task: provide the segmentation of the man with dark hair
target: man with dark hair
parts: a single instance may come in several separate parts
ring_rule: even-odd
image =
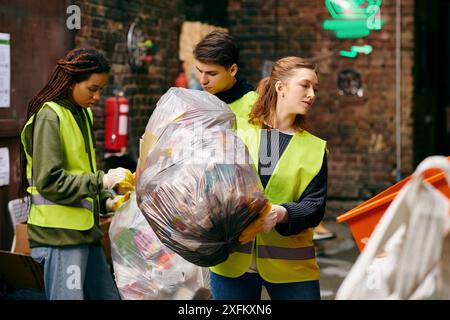
[[[256,101],[257,95],[253,88],[238,71],[239,49],[234,40],[227,32],[219,31],[213,31],[203,38],[196,46],[194,50],[195,64],[196,68],[199,73],[199,79],[203,90],[215,95],[220,99],[228,104],[231,110],[238,116],[243,117],[247,117],[253,105]]]
[[[221,31],[213,31],[204,37],[194,48],[195,66],[199,75],[200,84],[203,90],[215,95],[220,99],[225,102],[236,115],[242,117],[247,117],[257,99],[257,95],[252,86],[246,82],[245,78],[238,73],[239,49],[234,40],[228,33]],[[203,269],[203,276],[207,287],[210,288],[209,269]]]

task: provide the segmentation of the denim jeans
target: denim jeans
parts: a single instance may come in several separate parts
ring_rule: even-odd
[[[218,300],[260,300],[261,295],[262,285],[266,288],[272,300],[320,300],[320,289],[318,280],[301,282],[285,283],[270,283],[266,281],[257,273],[247,273],[237,278],[231,278],[222,276],[211,272],[210,274],[213,299]]]
[[[32,248],[31,255],[35,260],[43,265],[44,271],[44,280],[46,297],[50,300],[81,300],[85,299],[102,300],[116,300],[120,299],[119,294],[114,282],[101,245],[80,245],[78,246],[65,246],[61,247],[45,246]]]

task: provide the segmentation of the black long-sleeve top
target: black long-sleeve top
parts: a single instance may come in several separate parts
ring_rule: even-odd
[[[300,197],[296,202],[281,203],[280,205],[286,208],[288,213],[288,219],[287,223],[278,223],[275,227],[279,234],[285,236],[295,235],[305,229],[317,226],[323,218],[325,212],[327,189],[327,157],[325,152],[321,169],[317,175],[312,180]],[[278,146],[276,140],[271,143],[271,133],[273,130],[261,130],[261,140],[259,154],[259,159],[267,158],[275,152],[279,152],[278,160],[285,150],[293,135],[284,133],[279,131]],[[263,164],[260,159],[258,166],[258,171],[263,187],[265,188],[271,176],[275,164],[271,164],[272,169],[268,169],[268,165]],[[261,175],[262,168],[267,170],[263,173],[270,173]]]

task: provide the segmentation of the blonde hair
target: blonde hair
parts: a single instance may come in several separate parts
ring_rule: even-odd
[[[279,59],[273,64],[270,76],[265,78],[260,81],[257,88],[258,98],[249,115],[249,122],[264,128],[268,128],[267,124],[271,122],[275,114],[277,98],[277,94],[275,84],[279,81],[285,82],[294,75],[295,70],[305,68],[313,70],[317,73],[316,65],[313,63],[299,57],[291,56]],[[294,124],[295,130],[301,130],[301,126],[304,122],[305,118],[303,115],[297,115]]]

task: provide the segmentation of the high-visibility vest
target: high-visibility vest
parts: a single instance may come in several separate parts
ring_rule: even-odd
[[[233,112],[236,116],[237,117],[248,118],[248,114],[249,114],[252,108],[258,97],[257,93],[254,91],[250,91],[235,101],[229,104],[228,105]]]
[[[258,233],[254,241],[242,246],[235,252],[231,254],[226,261],[211,268],[212,272],[224,276],[234,278],[241,276],[248,270],[252,262],[252,256],[256,254],[256,262],[258,271],[262,278],[271,283],[283,283],[316,280],[320,278],[319,267],[315,258],[315,251],[313,243],[313,228],[305,229],[296,235],[282,236],[273,228],[269,233]],[[297,201],[313,178],[318,174],[321,168],[327,143],[304,130],[295,133],[279,160],[264,190],[266,197],[274,204]],[[237,134],[246,144],[256,170],[258,166],[261,129],[248,123],[247,119],[237,118]]]
[[[40,195],[32,180],[32,168],[33,164],[31,155],[27,153],[27,144],[30,142],[25,140],[25,131],[29,130],[35,116],[34,114],[27,122],[24,127],[21,134],[21,140],[24,147],[27,163],[27,178],[30,185],[26,190],[31,196],[32,200],[28,220],[28,224],[44,227],[78,230],[90,230],[94,225],[94,199],[90,197],[85,198],[79,202],[68,205],[64,205],[53,202]],[[64,170],[69,174],[79,175],[94,171],[96,171],[95,152],[93,145],[89,143],[91,157],[92,171],[91,169],[90,160],[85,148],[85,141],[78,125],[70,110],[67,109],[54,102],[46,102],[43,106],[41,110],[45,107],[49,107],[56,113],[59,119],[60,133],[61,144],[63,148]],[[92,111],[87,109],[89,116],[92,122]],[[91,133],[88,129],[89,141],[92,141]],[[90,128],[87,122],[85,127]]]

